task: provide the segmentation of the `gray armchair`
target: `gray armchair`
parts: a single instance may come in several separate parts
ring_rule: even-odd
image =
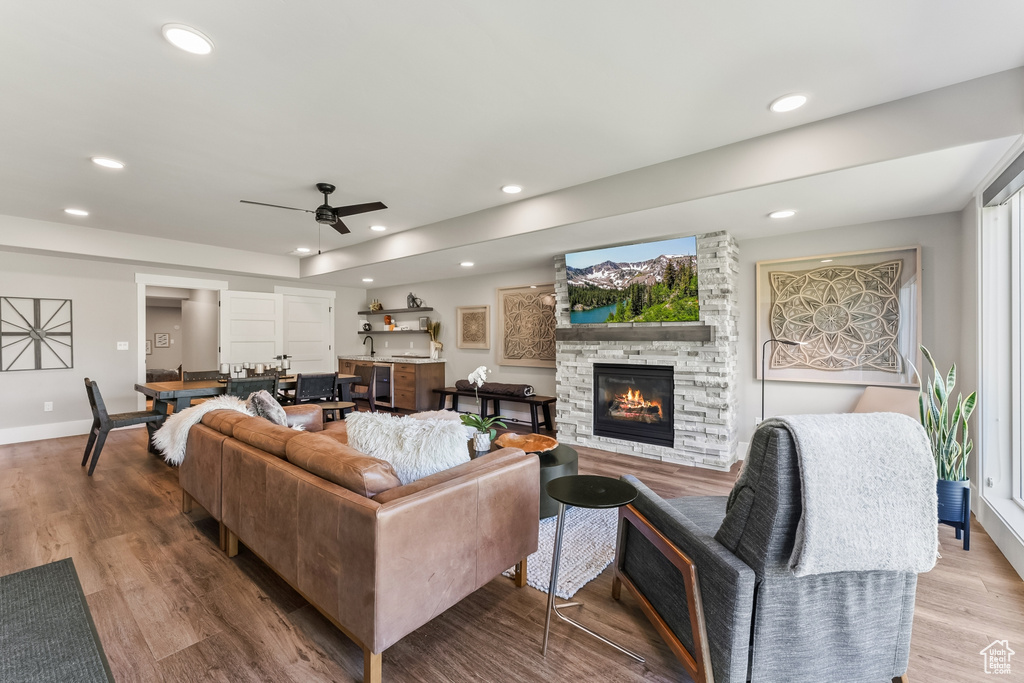
[[[912,572],[879,571],[843,572],[796,577],[788,565],[801,512],[801,489],[795,446],[788,430],[767,425],[757,430],[744,470],[729,497],[686,497],[665,501],[634,477],[623,477],[639,490],[638,498],[622,510],[612,595],[618,599],[622,585],[637,597],[646,615],[695,680],[719,683],[829,681],[857,682],[906,681],[917,575]]]

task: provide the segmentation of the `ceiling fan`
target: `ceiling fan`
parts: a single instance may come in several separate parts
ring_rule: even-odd
[[[335,186],[328,183],[317,183],[315,188],[324,195],[324,203],[314,210],[305,209],[245,200],[239,200],[243,203],[307,212],[315,214],[315,219],[319,224],[329,225],[341,234],[350,234],[350,230],[340,218],[388,208],[381,202],[372,202],[368,203],[335,207],[328,206],[328,196],[336,190]]]

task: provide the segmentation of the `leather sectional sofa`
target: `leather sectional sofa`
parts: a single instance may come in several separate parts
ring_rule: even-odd
[[[364,681],[377,683],[381,678],[381,652],[514,565],[517,585],[525,585],[526,557],[538,548],[539,467],[537,458],[518,449],[504,449],[403,486],[389,464],[348,447],[343,421],[323,424],[319,406],[287,406],[289,424],[303,424],[303,432],[233,411],[210,411],[189,433],[186,455],[179,471],[185,513],[197,502],[221,523],[221,548],[234,557],[240,540],[364,650]]]

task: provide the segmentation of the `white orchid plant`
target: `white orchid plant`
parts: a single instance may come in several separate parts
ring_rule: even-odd
[[[473,428],[482,433],[489,433],[492,440],[495,438],[496,432],[495,425],[505,428],[508,426],[500,420],[504,420],[503,416],[484,417],[478,414],[460,414],[463,425]],[[485,383],[488,370],[487,366],[480,366],[468,375],[468,381],[474,385],[474,389],[478,405],[480,401],[478,391],[481,386]]]

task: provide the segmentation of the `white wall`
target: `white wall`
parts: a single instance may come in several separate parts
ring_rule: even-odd
[[[535,284],[548,284],[554,281],[554,264],[544,267],[494,274],[484,274],[367,291],[367,302],[378,298],[385,308],[405,308],[407,295],[412,292],[435,311],[424,314],[442,323],[441,340],[445,346],[440,356],[446,360],[446,385],[453,385],[456,380],[465,378],[479,365],[487,366],[491,372],[488,377],[489,381],[532,384],[539,395],[555,395],[555,369],[497,365],[498,340],[496,288]],[[458,349],[456,345],[456,306],[490,305],[490,349]],[[429,339],[427,335],[398,335],[390,337],[383,333],[373,335],[378,354],[399,353],[417,351],[429,354]],[[395,316],[398,324],[408,324],[415,329],[417,322],[417,314]],[[383,319],[380,315],[367,318],[377,330],[383,328]],[[472,400],[463,399],[459,409],[471,409]],[[510,403],[509,410],[502,409],[504,413],[520,417]]]
[[[922,246],[922,339],[941,367],[947,368],[953,362],[963,365],[969,360],[961,357],[962,336],[969,336],[970,322],[962,318],[963,246],[960,213],[948,213],[757,239],[739,241],[740,265],[739,295],[740,315],[739,335],[740,351],[739,380],[740,400],[739,413],[741,441],[749,441],[760,413],[760,383],[756,378],[756,365],[759,361],[755,330],[756,316],[755,265],[758,261],[917,245]],[[766,416],[792,414],[846,412],[852,409],[863,391],[862,385],[823,384],[769,381],[766,386]],[[971,380],[964,376],[963,385],[975,388]]]
[[[89,377],[98,382],[110,412],[137,410],[138,395],[133,388],[138,379],[138,288],[134,279],[137,272],[210,279],[211,273],[165,269],[102,261],[0,251],[0,291],[4,296],[68,298],[73,300],[74,330],[74,365],[73,369],[0,373],[0,395],[18,399],[5,401],[0,417],[0,444],[87,432],[91,419],[82,378]],[[227,280],[232,290],[272,291],[275,285],[331,289],[337,292],[338,321],[351,321],[342,335],[338,326],[337,347],[358,350],[358,342],[352,339],[357,310],[365,304],[365,290],[301,283],[292,280],[214,275],[218,279]],[[117,341],[129,341],[129,351],[116,351]],[[54,402],[53,412],[43,412],[44,401]]]
[[[181,301],[181,315],[183,336],[182,359],[183,369],[189,371],[215,370],[218,366],[218,325],[219,321],[218,292],[214,290],[198,290],[191,290],[189,299]]]
[[[146,306],[146,338],[151,342],[152,354],[146,356],[146,369],[176,369],[182,364],[183,348],[182,309],[177,306]],[[158,348],[155,343],[155,335],[157,332],[169,334],[170,347]]]

